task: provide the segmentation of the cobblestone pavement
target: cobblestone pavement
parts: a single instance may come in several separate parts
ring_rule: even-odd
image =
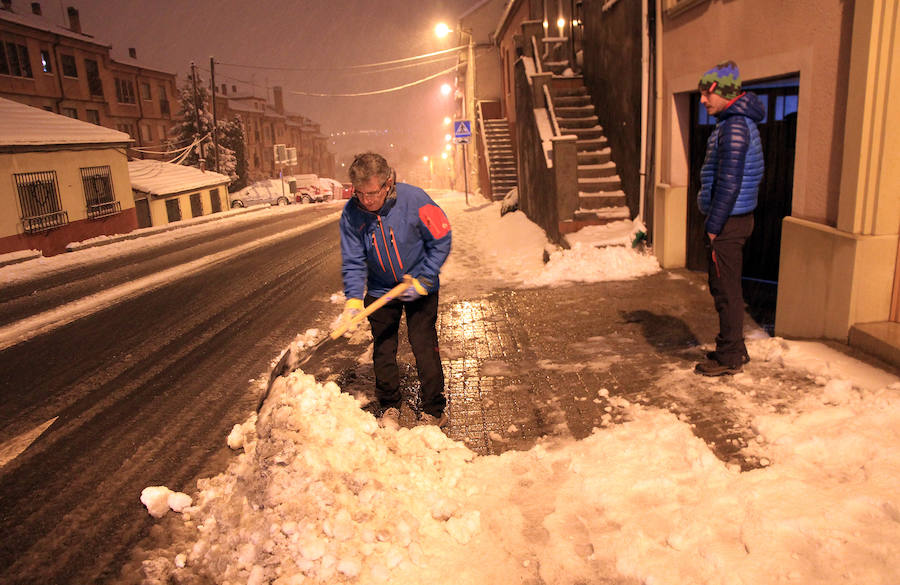
[[[750,425],[750,410],[782,410],[818,386],[812,377],[756,355],[740,375],[711,378],[693,375],[693,366],[711,346],[717,331],[717,318],[705,284],[705,275],[683,271],[666,271],[634,280],[515,290],[499,290],[478,298],[442,300],[438,326],[445,374],[450,423],[447,434],[480,454],[498,454],[511,449],[527,449],[543,438],[584,438],[597,428],[626,421],[626,406],[631,403],[667,409],[689,424],[722,460],[749,470],[760,463],[740,450],[756,437]],[[329,369],[345,391],[372,396],[372,369],[365,355],[357,362],[332,364]],[[414,360],[401,329],[400,363],[407,403],[401,411],[401,424],[412,426],[415,422],[416,382]],[[756,327],[748,317],[748,327]]]

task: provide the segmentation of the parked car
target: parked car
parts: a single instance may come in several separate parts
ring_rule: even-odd
[[[229,194],[230,208],[241,208],[253,205],[267,204],[274,205],[287,205],[292,202],[291,195],[287,190],[275,188],[267,181],[254,184],[235,193]]]
[[[353,195],[354,190],[351,183],[342,183],[342,199],[350,199]]]
[[[342,193],[343,187],[341,183],[333,179],[327,178],[320,178],[319,182],[320,184],[320,190],[323,196],[323,200],[327,201],[339,199],[342,197]]]
[[[302,174],[300,175],[295,175],[292,180],[296,182],[296,187],[295,200],[299,203],[309,203],[322,201],[324,196],[320,187],[319,178],[316,174]]]

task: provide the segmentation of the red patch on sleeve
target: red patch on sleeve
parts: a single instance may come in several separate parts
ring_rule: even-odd
[[[449,221],[444,213],[438,206],[429,204],[424,206],[419,209],[419,218],[434,238],[439,239],[447,235],[450,231],[450,226]]]

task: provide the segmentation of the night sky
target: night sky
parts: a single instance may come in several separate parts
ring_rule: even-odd
[[[83,31],[112,46],[113,59],[126,59],[129,47],[136,47],[138,60],[148,66],[179,74],[179,86],[189,73],[192,59],[208,84],[209,58],[216,56],[216,84],[237,85],[238,92],[265,95],[266,87],[283,86],[286,108],[321,123],[324,134],[348,131],[388,131],[388,135],[354,134],[329,146],[336,155],[371,148],[384,150],[393,142],[397,151],[394,157],[416,159],[438,153],[444,142],[443,116],[453,115],[452,97],[441,96],[440,84],[453,81],[450,74],[399,92],[367,97],[314,97],[295,95],[292,91],[323,93],[356,93],[406,84],[454,65],[455,58],[409,67],[377,71],[289,71],[302,68],[334,68],[393,60],[434,52],[457,45],[455,34],[439,40],[434,33],[434,26],[442,20],[454,27],[460,15],[480,0],[322,0],[318,1],[272,0],[44,0],[43,15],[63,21],[64,6],[72,5],[79,9]],[[14,0],[20,10],[28,10],[26,0]]]

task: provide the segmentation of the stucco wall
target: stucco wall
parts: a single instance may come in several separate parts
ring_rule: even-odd
[[[120,203],[123,212],[134,208],[126,157],[123,150],[109,148],[89,150],[68,150],[48,152],[0,154],[0,238],[22,233],[21,210],[13,174],[49,171],[56,171],[61,205],[61,209],[67,211],[70,223],[86,219],[87,215],[85,195],[80,171],[82,167],[109,166],[115,199]]]
[[[853,0],[708,0],[672,18],[663,13],[663,128],[673,129],[686,124],[674,111],[681,93],[695,91],[700,75],[718,61],[732,59],[738,64],[745,82],[799,73],[799,104],[792,216],[834,226],[837,220],[844,127],[843,111],[846,107],[853,6]],[[672,132],[664,138],[659,181],[679,186],[686,185],[685,144],[677,140],[683,133]]]

